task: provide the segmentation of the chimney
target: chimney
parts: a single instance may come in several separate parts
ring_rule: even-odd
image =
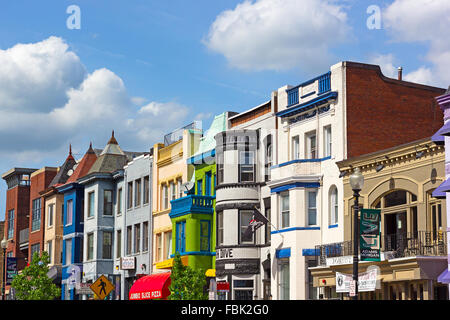
[[[398,67],[398,80],[402,80],[402,67]]]

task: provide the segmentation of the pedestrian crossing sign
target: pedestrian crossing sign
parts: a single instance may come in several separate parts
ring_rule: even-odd
[[[107,296],[108,296],[111,291],[114,290],[115,286],[103,275],[101,275],[90,287],[90,288],[97,296],[100,300],[102,300]]]

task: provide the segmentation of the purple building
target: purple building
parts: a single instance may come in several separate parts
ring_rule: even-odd
[[[434,136],[433,134],[432,140],[437,144],[445,144],[445,168],[446,180],[433,192],[433,196],[439,198],[446,198],[447,216],[447,221],[450,221],[450,195],[448,194],[450,191],[450,85],[446,92],[442,95],[435,98],[439,106],[442,110],[444,114],[444,124],[442,128],[438,130]],[[438,278],[438,282],[449,284],[450,282],[450,252],[448,252],[448,267]],[[450,248],[450,240],[447,236],[447,248]],[[448,235],[450,228],[447,224],[446,231]]]

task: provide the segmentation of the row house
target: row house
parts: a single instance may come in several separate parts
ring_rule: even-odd
[[[153,161],[153,149],[150,152],[136,157],[124,166],[123,178],[116,183],[115,220],[114,253],[115,258],[114,267],[114,274],[120,277],[120,297],[126,299],[129,295],[129,291],[134,282],[141,277],[151,273],[152,259],[151,243],[152,225],[152,192],[151,188]]]
[[[257,208],[267,219],[271,220],[271,212],[270,189],[267,184],[270,179],[270,167],[277,161],[275,152],[277,140],[277,123],[276,119],[277,105],[276,93],[274,91],[270,100],[251,109],[228,118],[229,129],[216,135],[216,173],[217,177],[216,196],[216,271],[218,299],[225,300],[240,300],[269,299],[271,294],[270,282],[271,266],[270,246],[271,238],[271,225],[267,224],[249,236],[245,232],[253,218],[254,209]]]
[[[82,282],[87,283],[94,283],[99,276],[104,275],[108,277],[118,291],[110,297],[117,299],[120,288],[120,280],[114,276],[114,267],[113,244],[115,224],[114,207],[115,197],[118,197],[115,193],[117,183],[123,180],[123,167],[134,158],[143,154],[142,152],[123,152],[114,136],[114,130],[112,136],[85,176],[76,180],[84,187],[83,244],[82,250],[83,264]]]
[[[398,80],[385,77],[378,66],[345,61],[331,66],[330,71],[296,86],[284,86],[277,90],[278,109],[276,113],[278,130],[277,161],[271,168],[271,179],[269,183],[273,211],[272,222],[277,230],[272,230],[271,256],[275,258],[271,281],[273,299],[318,299],[319,293],[314,285],[310,268],[317,266],[315,246],[323,244],[342,242],[346,231],[344,220],[344,176],[350,173],[350,169],[340,172],[337,162],[431,136],[442,124],[439,118],[440,112],[433,98],[442,93],[443,89],[402,81],[400,73]],[[378,160],[380,164],[390,160],[381,156]]]
[[[188,173],[193,170],[188,167],[187,160],[190,157],[197,151],[203,130],[197,121],[182,128],[176,130],[164,136],[164,144],[155,144],[153,150],[153,177],[152,186],[153,190],[152,213],[153,226],[152,245],[153,258],[152,259],[152,273],[168,273],[172,267],[173,259],[171,256],[173,245],[173,237],[172,222],[169,215],[171,208],[171,201],[183,197],[183,190],[182,186],[192,174]],[[183,262],[187,264],[186,257]]]

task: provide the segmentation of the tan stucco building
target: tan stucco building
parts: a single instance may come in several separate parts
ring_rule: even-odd
[[[319,288],[321,296],[326,299],[333,298],[348,299],[348,293],[336,293],[336,272],[352,275],[353,235],[353,209],[354,197],[348,178],[354,169],[359,167],[364,177],[364,186],[360,193],[359,207],[381,209],[380,248],[381,261],[374,262],[368,261],[359,261],[359,274],[366,272],[369,266],[378,268],[377,287],[375,291],[359,292],[359,299],[394,299],[409,300],[448,299],[448,288],[437,282],[437,277],[447,268],[446,215],[445,199],[439,199],[432,196],[432,192],[445,180],[444,163],[445,159],[444,146],[433,143],[430,139],[422,139],[407,144],[339,162],[337,164],[344,177],[344,242],[337,244],[324,244],[316,249],[318,266],[311,268],[314,286]]]

